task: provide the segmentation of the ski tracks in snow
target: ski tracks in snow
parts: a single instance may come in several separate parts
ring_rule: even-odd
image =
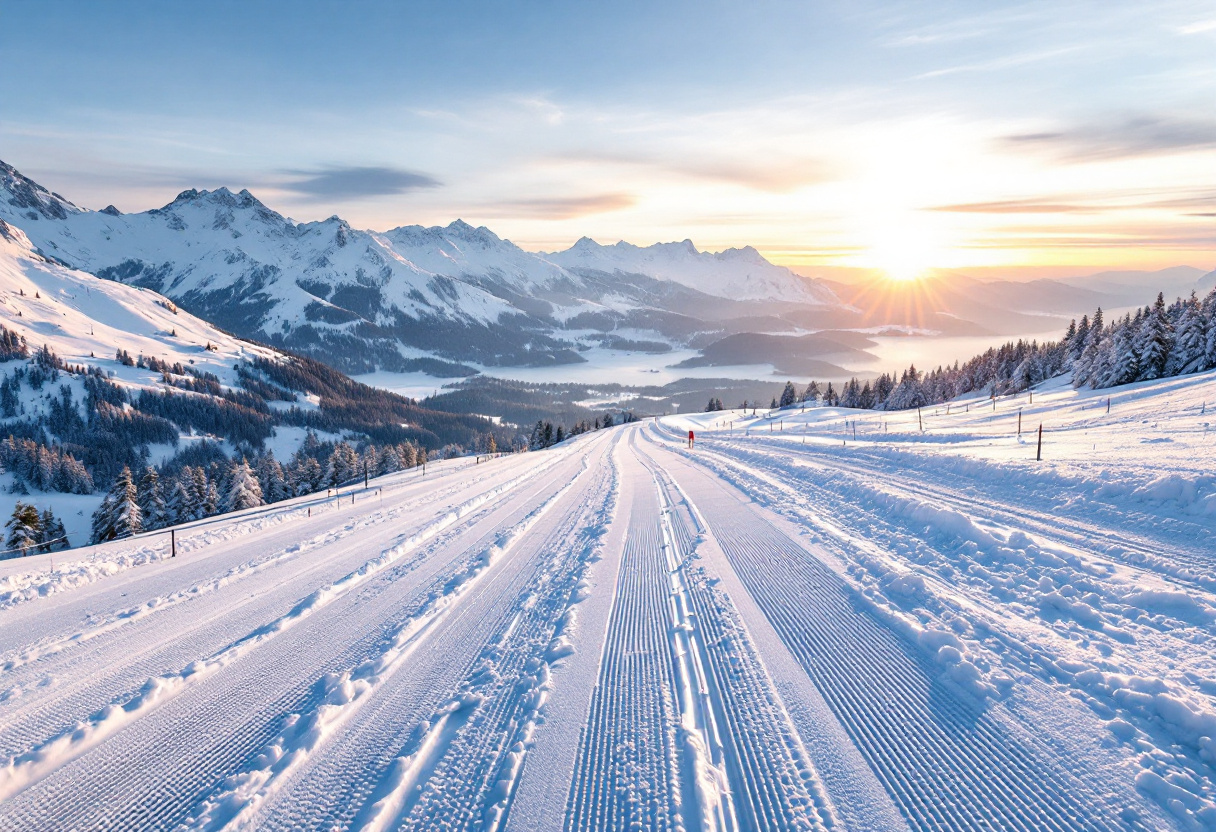
[[[89,566],[6,577],[0,620],[0,828],[25,829],[662,830],[1122,830],[1201,827],[1210,820],[1207,757],[1216,722],[1202,706],[1203,673],[1189,684],[1164,664],[1200,652],[1212,623],[1200,547],[1169,560],[1145,533],[1113,541],[1098,517],[1063,529],[1029,505],[987,505],[943,475],[920,487],[892,461],[789,449],[766,440],[709,440],[688,454],[661,425],[637,425],[578,438],[549,451],[454,467],[432,480],[387,477],[384,495],[307,516],[303,502],[187,535],[175,561],[151,556],[148,543],[93,551]],[[1083,736],[1095,725],[1108,739]]]

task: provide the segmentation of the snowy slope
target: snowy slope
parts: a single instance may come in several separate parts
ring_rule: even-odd
[[[1216,398],[1212,373],[1091,394],[1057,386],[1015,399],[958,401],[945,408],[889,414],[822,408],[752,415],[731,411],[650,421],[582,436],[548,450],[486,461],[456,460],[380,479],[331,499],[308,497],[179,529],[176,559],[155,535],[49,558],[0,563],[0,826],[6,829],[91,828],[273,829],[507,829],[1195,830],[1209,828],[1216,806],[1212,733],[1216,726],[1216,599],[1211,432],[1205,403]],[[1046,424],[1042,462],[1028,433],[1015,434],[1019,407],[1025,422]]]
[[[113,360],[118,350],[155,357],[173,363],[189,364],[200,370],[213,373],[226,383],[235,382],[234,362],[254,356],[273,357],[276,352],[242,341],[191,315],[150,290],[99,279],[89,274],[64,267],[37,254],[24,232],[0,220],[0,319],[7,328],[24,336],[32,350],[46,345],[68,363],[105,366],[117,372],[124,383],[155,385],[161,374],[122,366]]]

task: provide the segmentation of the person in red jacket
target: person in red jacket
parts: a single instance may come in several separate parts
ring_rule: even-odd
[[[695,436],[693,430],[689,430],[688,435],[688,448],[693,449]]]

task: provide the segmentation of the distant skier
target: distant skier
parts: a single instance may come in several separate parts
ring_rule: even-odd
[[[693,430],[689,430],[688,435],[688,448],[692,449],[694,445],[695,436]]]

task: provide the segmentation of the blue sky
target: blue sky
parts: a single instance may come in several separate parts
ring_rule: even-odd
[[[689,237],[707,248],[753,243],[774,259],[806,267],[856,264],[911,272],[927,266],[1074,269],[1096,266],[1216,265],[1216,60],[1216,9],[1210,2],[1142,3],[269,3],[8,2],[0,13],[0,76],[6,79],[0,122],[0,158],[85,206],[141,210],[162,205],[185,187],[248,187],[272,206],[301,220],[340,214],[359,226],[382,229],[409,223],[481,222],[530,249],[564,247],[580,236],[648,242]]]

